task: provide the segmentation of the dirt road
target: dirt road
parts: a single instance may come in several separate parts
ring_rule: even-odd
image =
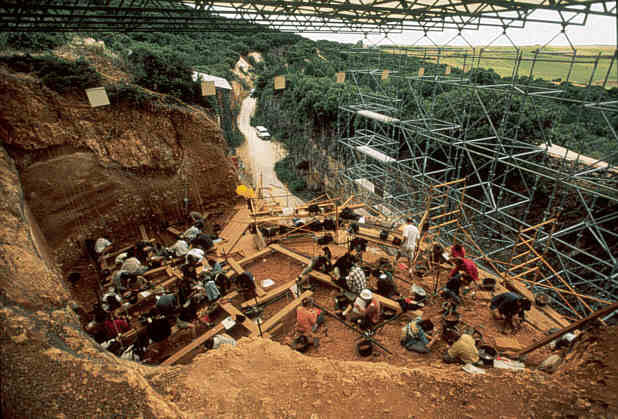
[[[256,99],[248,97],[243,100],[240,113],[238,117],[238,126],[241,133],[245,136],[246,142],[237,150],[239,155],[252,177],[254,184],[257,184],[261,175],[263,187],[271,187],[272,196],[280,196],[278,200],[280,204],[286,207],[302,205],[303,202],[298,198],[290,194],[286,187],[280,182],[275,173],[274,168],[275,162],[283,157],[285,152],[279,144],[273,141],[264,141],[258,137],[255,128],[250,125],[251,115],[255,112]]]

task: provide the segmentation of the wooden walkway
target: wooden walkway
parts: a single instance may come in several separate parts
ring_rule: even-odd
[[[220,248],[223,253],[228,254],[233,251],[236,244],[247,230],[252,220],[247,207],[239,208],[235,215],[230,220],[223,230],[220,232],[219,236],[226,241],[224,245],[220,247]]]

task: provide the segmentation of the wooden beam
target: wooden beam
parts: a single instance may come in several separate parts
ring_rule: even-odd
[[[146,277],[155,275],[166,271],[168,267],[168,265],[165,265],[163,266],[149,270],[142,274],[142,276]]]
[[[168,227],[167,230],[169,232],[174,235],[178,237],[182,234],[182,232],[172,227]]]
[[[263,331],[268,331],[271,329],[279,322],[288,315],[299,306],[304,298],[310,297],[314,294],[310,291],[306,291],[298,297],[284,307],[270,318],[263,323],[262,326]]]
[[[257,304],[263,304],[271,300],[288,291],[295,283],[296,285],[296,280],[291,280],[273,289],[264,295],[257,298]],[[256,305],[256,299],[251,299],[240,304],[243,309],[244,308]]]
[[[146,241],[150,239],[149,238],[148,236],[144,225],[139,225],[139,231],[142,238],[142,240]]]
[[[147,297],[143,297],[138,293],[138,301],[131,305],[126,307],[122,306],[114,310],[114,314],[119,315],[125,312],[133,311],[134,310],[147,301],[153,298],[156,294],[150,289],[150,293]],[[175,283],[176,279],[174,276],[173,278],[169,278],[157,286],[165,289],[169,286]]]
[[[581,327],[590,321],[607,314],[609,314],[618,309],[618,301],[597,311],[585,318],[577,321],[555,333],[545,338],[538,342],[531,345],[518,353],[517,356],[519,358],[547,344],[565,334]]]
[[[276,223],[281,220],[286,219],[290,219],[304,215],[294,214],[296,215],[282,216],[284,215],[260,218],[259,217],[255,219],[255,223],[266,223],[270,222],[272,223]],[[322,216],[322,217],[335,215],[336,212],[339,213],[343,210],[344,207],[337,207],[337,209],[335,212],[334,210],[329,212],[317,215],[315,216]],[[347,208],[354,209],[362,208],[366,206],[366,204],[363,203],[359,204],[355,204],[347,206]]]
[[[134,245],[130,245],[109,253],[105,253],[98,259],[103,259],[103,260],[118,256],[120,254],[126,252],[132,248],[134,247]],[[149,239],[145,241],[152,243],[156,240],[153,239]]]
[[[191,352],[196,349],[210,338],[214,337],[216,334],[220,333],[225,329],[222,323],[218,323],[199,337],[183,348],[165,360],[159,365],[163,366],[167,366],[172,365]]]
[[[305,264],[309,264],[310,260],[288,249],[284,248],[279,245],[273,244],[270,247],[279,252],[295,259]],[[311,271],[309,276],[325,284],[338,289],[344,290],[334,282],[331,277],[323,273],[315,271]],[[384,306],[392,309],[398,312],[402,311],[399,303],[375,293],[373,294],[380,302]]]

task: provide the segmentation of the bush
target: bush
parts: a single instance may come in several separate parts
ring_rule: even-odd
[[[120,83],[122,84],[117,84],[106,86],[106,90],[111,103],[115,103],[122,102],[127,103],[141,107],[143,107],[157,98],[157,96],[133,85],[130,85],[126,83]]]
[[[0,62],[4,63],[10,68],[15,71],[25,73],[32,73],[38,76],[46,87],[61,93],[80,90],[100,86],[102,81],[100,74],[81,58],[74,63],[52,55],[47,55],[39,57],[33,57],[29,55],[21,56],[14,56],[4,57],[0,58]]]
[[[167,47],[163,48],[143,44],[138,46],[134,49],[129,57],[129,62],[135,77],[135,82],[140,85],[156,91],[174,95],[184,100],[193,102],[196,98],[197,86],[191,79],[192,70],[189,66],[185,64],[181,56],[171,49]]]
[[[3,34],[0,38],[0,47],[5,48],[9,48],[22,51],[38,52],[53,49],[67,43],[69,39],[69,35],[64,33],[24,33],[10,32],[12,33]]]

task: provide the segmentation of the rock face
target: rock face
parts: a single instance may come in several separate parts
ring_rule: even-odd
[[[3,263],[0,267],[0,322],[3,328],[0,336],[1,404],[3,417],[49,417],[63,414],[70,417],[115,416],[178,417],[182,414],[173,404],[158,395],[143,376],[146,369],[135,364],[121,361],[105,352],[83,332],[77,317],[68,306],[69,294],[50,260],[46,260],[44,239],[28,221],[27,211],[16,167],[4,149],[0,148],[0,253]]]
[[[85,96],[60,96],[29,77],[0,68],[0,90],[4,99],[0,105],[0,138],[16,163],[25,193],[25,198],[60,263],[70,263],[79,250],[75,243],[103,234],[113,237],[136,236],[138,224],[156,225],[186,217],[186,210],[201,210],[228,203],[233,199],[236,180],[233,166],[225,155],[224,141],[216,124],[200,111],[162,105],[147,105],[143,108],[119,100],[106,107],[90,108]]]

